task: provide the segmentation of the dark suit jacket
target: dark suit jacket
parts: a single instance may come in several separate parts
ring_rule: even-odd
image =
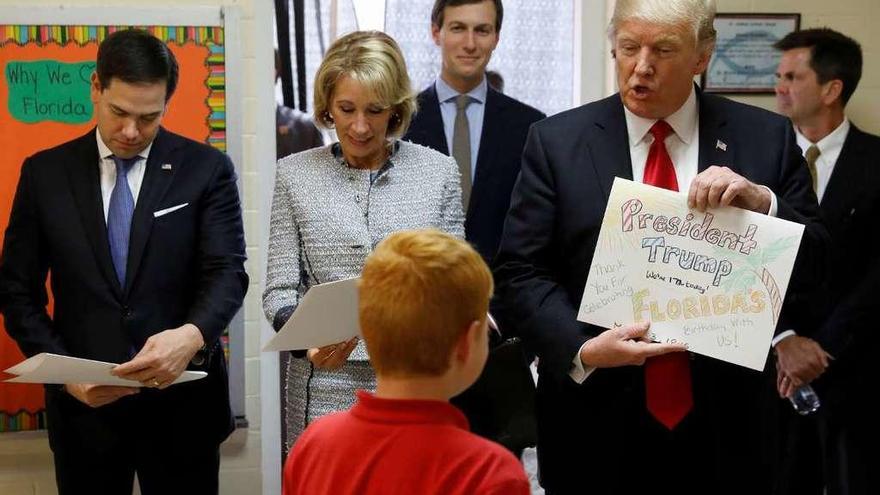
[[[505,216],[509,207],[511,193],[520,170],[522,151],[530,126],[546,116],[541,112],[489,87],[487,91],[481,136],[471,197],[465,221],[465,237],[477,250],[487,263],[491,263],[499,244]],[[467,415],[472,431],[500,443],[515,453],[534,442],[533,412],[521,408],[512,412],[509,402],[528,401],[531,396],[517,397],[531,390],[526,363],[519,366],[515,359],[505,359],[493,351],[477,383],[451,401]],[[432,84],[418,95],[419,108],[404,139],[432,148],[445,154],[449,153],[436,87]],[[497,299],[492,302],[492,314],[502,314]],[[505,377],[513,382],[496,383],[494,377]],[[502,394],[515,395],[507,401],[498,400]],[[506,328],[506,322],[500,321],[501,328]],[[511,347],[499,352],[513,352]],[[527,387],[516,387],[517,382]]]
[[[87,442],[114,442],[112,431],[105,437],[95,431],[103,431],[111,417],[124,421],[123,409],[154,410],[157,416],[169,419],[168,440],[219,442],[232,430],[226,369],[218,339],[242,303],[249,279],[244,271],[244,236],[234,168],[227,156],[205,145],[160,129],[153,143],[132,220],[126,284],[120,287],[111,261],[100,188],[96,131],[28,158],[23,166],[4,241],[0,275],[0,305],[7,330],[27,356],[48,352],[113,362],[125,362],[153,334],[191,322],[202,331],[210,359],[200,368],[209,371],[206,379],[170,387],[164,391],[148,390],[97,409],[89,409],[55,386],[47,386],[47,407],[51,442],[76,441],[71,435],[82,435]],[[44,285],[49,272],[55,310],[51,318],[46,309],[47,293]],[[185,207],[155,218],[154,212],[186,203]]]
[[[487,262],[491,262],[500,241],[503,224],[510,202],[510,195],[520,170],[522,150],[530,125],[546,117],[542,112],[488,87],[481,137],[471,198],[465,221],[466,239],[473,244]],[[450,155],[448,147],[435,85],[433,84],[418,95],[419,110],[403,139],[432,148],[445,154]]]
[[[289,155],[317,147],[323,146],[323,136],[312,121],[308,114],[292,108],[277,104],[276,109],[276,158],[280,159]],[[282,127],[286,128],[285,134],[280,131]]]
[[[815,294],[810,309],[795,328],[798,332],[815,338],[824,349],[835,357],[828,371],[817,383],[822,400],[830,404],[853,400],[852,407],[864,407],[860,398],[865,398],[864,389],[873,374],[872,344],[868,333],[875,324],[868,309],[875,301],[880,256],[873,241],[880,216],[880,162],[875,158],[880,148],[880,137],[865,133],[852,124],[836,163],[820,207],[831,236],[831,260],[827,276]]]
[[[538,415],[539,455],[543,483],[564,493],[583,483],[601,493],[614,490],[615,482],[624,494],[651,487],[637,484],[642,477],[633,477],[625,458],[651,459],[652,471],[666,477],[649,477],[656,487],[686,493],[691,483],[747,492],[760,493],[770,480],[746,480],[756,474],[736,475],[732,481],[712,478],[728,468],[715,461],[720,453],[741,467],[737,454],[746,455],[746,462],[758,463],[765,434],[764,398],[773,401],[772,382],[754,371],[696,355],[691,362],[695,407],[677,430],[690,432],[686,437],[663,430],[645,411],[643,368],[632,366],[597,370],[580,386],[567,375],[584,340],[605,330],[577,321],[576,316],[614,177],[633,179],[624,111],[619,94],[605,99],[553,116],[533,126],[524,150],[521,176],[515,188],[496,262],[497,293],[517,330],[539,355]],[[816,199],[790,124],[778,115],[699,92],[699,171],[720,164],[776,192],[779,217],[807,224],[795,272],[805,285],[818,274],[810,268],[822,265],[827,234],[818,222]],[[681,461],[698,468],[694,476],[665,475],[666,461],[673,470]],[[681,459],[671,453],[689,451],[693,457]],[[577,457],[569,455],[573,445],[580,446]],[[592,475],[583,476],[586,465],[595,469]],[[726,151],[716,144],[726,142]]]

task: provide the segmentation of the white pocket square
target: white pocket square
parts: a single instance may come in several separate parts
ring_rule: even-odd
[[[160,210],[154,212],[154,219],[162,216],[173,212],[188,206],[189,203],[185,203],[167,208]]]

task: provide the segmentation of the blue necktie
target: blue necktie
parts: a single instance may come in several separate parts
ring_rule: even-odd
[[[124,287],[126,278],[126,267],[132,218],[134,209],[134,199],[128,183],[127,176],[132,167],[141,158],[137,156],[127,159],[112,156],[116,166],[116,179],[114,188],[111,194],[107,218],[108,237],[112,261],[115,269],[120,286]]]

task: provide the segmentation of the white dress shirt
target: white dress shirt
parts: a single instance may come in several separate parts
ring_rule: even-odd
[[[823,198],[835,166],[851,126],[847,118],[844,118],[843,122],[833,131],[816,143],[812,142],[803,135],[795,125],[795,130],[797,143],[804,154],[811,145],[815,144],[820,152],[815,164],[817,173],[817,197],[820,203]]]
[[[680,192],[687,192],[691,182],[698,174],[699,129],[698,106],[694,89],[680,109],[664,119],[671,127],[674,132],[669,134],[665,140],[665,144],[675,170],[678,186]],[[624,106],[625,116],[630,147],[631,164],[634,182],[642,183],[647,159],[654,137],[649,131],[658,119],[649,119],[637,116]]]
[[[795,126],[796,141],[804,155],[807,149],[814,144],[818,147],[820,154],[815,163],[817,173],[816,184],[818,201],[821,203],[837,161],[851,126],[847,118],[844,118],[843,122],[833,131],[816,143],[812,143],[809,139],[802,135],[797,126]],[[772,339],[771,344],[774,347],[785,338],[798,334],[793,330],[789,329],[781,332]]]
[[[103,203],[103,210],[106,223],[108,214],[110,199],[115,186],[116,178],[116,166],[112,157],[113,153],[106,145],[102,139],[99,130],[96,130],[96,136],[99,154],[99,159],[98,163],[100,174],[100,180]],[[144,150],[139,153],[139,160],[132,166],[127,176],[127,180],[133,196],[133,204],[136,205],[141,185],[143,181],[147,159],[152,146],[152,141]]]

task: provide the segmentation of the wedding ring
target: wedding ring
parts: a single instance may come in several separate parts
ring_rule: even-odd
[[[158,388],[160,385],[159,379],[155,378],[152,381],[152,383],[153,387]]]

